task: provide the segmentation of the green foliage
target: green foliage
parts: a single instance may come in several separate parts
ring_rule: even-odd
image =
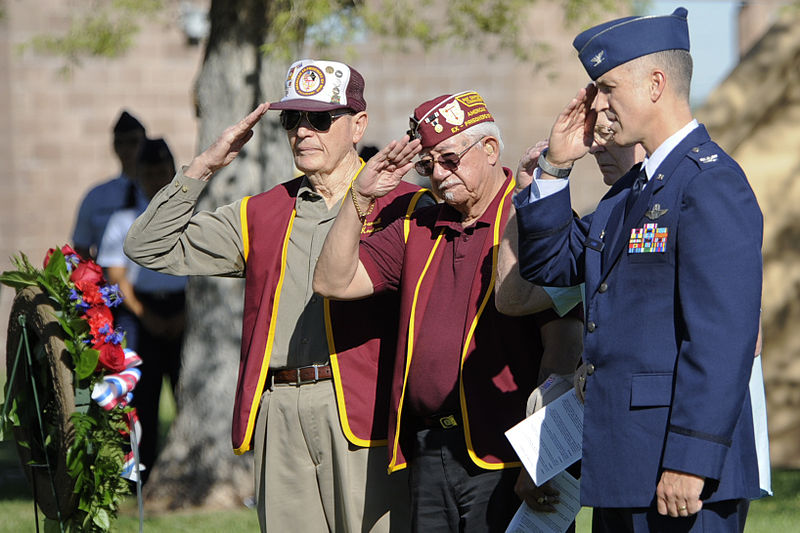
[[[67,73],[74,67],[80,65],[81,60],[86,57],[97,57],[116,58],[122,56],[130,48],[139,29],[139,20],[152,16],[163,8],[162,0],[117,0],[109,1],[95,0],[85,9],[75,14],[67,31],[62,34],[47,34],[37,35],[20,47],[20,52],[29,49],[41,54],[62,56],[67,62],[63,70]]]
[[[118,406],[108,411],[89,399],[89,392],[108,371],[98,363],[100,352],[91,346],[99,343],[97,335],[106,336],[102,331],[93,336],[84,308],[89,282],[104,299],[90,304],[95,308],[120,303],[103,279],[86,281],[85,270],[78,277],[78,286],[70,280],[70,274],[87,264],[68,247],[52,250],[46,265],[41,269],[35,268],[23,253],[11,260],[18,270],[0,273],[0,282],[20,290],[30,286],[39,286],[52,302],[53,314],[64,333],[64,345],[71,356],[77,400],[85,396],[70,419],[74,429],[74,439],[66,453],[66,466],[74,485],[74,492],[78,497],[78,509],[60,523],[49,520],[45,522],[45,531],[92,532],[107,532],[116,518],[120,503],[129,492],[128,481],[120,475],[124,467],[128,428],[125,416],[134,408]],[[55,465],[59,459],[55,443],[66,435],[59,434],[61,421],[55,418],[53,391],[44,343],[38,341],[35,346],[24,345],[13,382],[6,382],[1,424],[4,436],[10,436],[15,428],[27,428],[31,442],[16,441],[18,445],[28,449],[35,463]],[[37,387],[39,413],[35,401],[31,381]],[[8,397],[10,388],[15,385],[16,396]],[[112,331],[114,324],[106,324]],[[27,349],[35,350],[28,355]],[[32,429],[41,427],[42,432]]]
[[[122,448],[126,440],[120,432],[128,430],[123,415],[132,408],[116,409],[107,412],[93,403],[86,414],[72,413],[71,420],[75,430],[75,439],[68,452],[67,463],[70,475],[75,481],[74,493],[78,494],[78,510],[69,517],[68,531],[83,531],[94,532],[107,531],[116,517],[122,498],[129,493],[127,480],[119,476],[124,464],[124,455]]]
[[[519,59],[526,61],[541,61],[548,46],[533,37],[536,33],[528,28],[530,11],[536,0],[377,0],[373,2],[340,0],[310,0],[295,2],[282,0],[271,2],[267,40],[263,48],[265,54],[290,60],[299,43],[322,49],[334,43],[340,43],[366,30],[396,46],[417,43],[427,50],[444,43],[454,43],[459,46],[476,48],[489,56],[501,50],[511,52]],[[545,24],[577,24],[593,22],[603,15],[631,5],[633,0],[561,0],[563,20],[541,21]],[[322,24],[324,31],[313,31]]]
[[[286,61],[293,59],[304,45],[324,49],[335,44],[344,44],[367,33],[395,47],[416,43],[427,50],[446,42],[475,49],[490,55],[502,50],[509,51],[521,60],[541,62],[549,48],[534,36],[538,33],[528,27],[530,10],[536,0],[273,0],[267,2],[267,27],[262,30],[266,40],[261,49],[266,56]],[[138,22],[163,10],[165,4],[160,0],[116,0],[109,2],[95,0],[90,7],[77,13],[68,31],[62,35],[38,35],[25,45],[38,53],[53,54],[67,58],[67,70],[79,64],[86,57],[119,57],[129,49],[138,30]],[[564,20],[544,20],[536,22],[544,25],[563,24],[585,25],[620,9],[642,4],[650,0],[559,0]],[[253,24],[263,24],[263,20],[253,16]]]

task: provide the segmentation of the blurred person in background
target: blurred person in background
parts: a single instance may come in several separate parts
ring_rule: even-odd
[[[124,297],[123,303],[117,310],[116,322],[126,331],[127,347],[136,350],[142,359],[142,375],[136,387],[132,404],[137,410],[143,432],[140,448],[140,462],[148,468],[142,474],[142,481],[146,482],[156,459],[159,447],[158,436],[158,417],[162,385],[165,378],[170,383],[175,398],[181,363],[181,353],[185,314],[185,277],[165,274],[141,267],[126,257],[123,251],[124,240],[131,225],[144,210],[144,206],[115,211],[109,219],[100,246],[97,259],[98,264],[103,267],[109,282],[118,284]],[[162,188],[170,182],[175,172],[174,159],[164,139],[147,139],[138,154],[136,169],[136,181],[148,200]]]
[[[145,127],[132,115],[127,111],[122,111],[113,128],[113,148],[121,166],[120,172],[117,176],[90,189],[80,204],[72,236],[73,246],[77,253],[83,257],[95,259],[107,223],[112,214],[119,209],[129,208],[146,205],[147,201],[137,186],[135,178],[135,169],[137,157],[146,139]]]

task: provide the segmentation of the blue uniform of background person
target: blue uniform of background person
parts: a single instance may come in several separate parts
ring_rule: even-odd
[[[648,530],[691,530],[698,517],[670,518],[654,514],[657,484],[664,469],[704,476],[703,511],[722,501],[721,516],[746,506],[746,500],[760,496],[748,384],[758,329],[762,275],[761,246],[763,223],[759,206],[741,168],[710,138],[702,125],[688,124],[682,132],[691,130],[654,169],[648,168],[649,181],[626,216],[625,205],[639,170],[638,166],[618,181],[600,202],[594,213],[580,219],[572,212],[568,187],[538,198],[525,192],[516,197],[521,274],[535,284],[564,286],[586,282],[586,326],[583,358],[590,375],[586,378],[581,493],[581,504],[598,508],[649,508]],[[664,250],[636,253],[631,233],[650,223],[667,232]],[[600,53],[592,50],[584,64],[593,78],[591,58]],[[614,60],[614,47],[605,47],[605,55]],[[617,65],[629,60],[622,54]]]

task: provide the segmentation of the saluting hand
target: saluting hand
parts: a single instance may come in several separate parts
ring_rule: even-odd
[[[521,158],[518,165],[516,176],[516,183],[515,187],[517,192],[521,191],[530,185],[533,179],[534,172],[538,164],[538,160],[542,151],[548,147],[548,142],[545,140],[541,140],[534,145],[528,148]]]
[[[595,84],[590,84],[582,88],[558,116],[550,132],[549,147],[547,157],[548,162],[557,167],[569,167],[576,161],[587,154],[593,142],[595,122],[597,114],[591,107],[597,92]]]
[[[236,158],[243,147],[253,136],[253,128],[269,108],[269,103],[262,103],[257,108],[236,124],[225,129],[221,136],[206,150],[194,158],[185,172],[185,176],[207,181],[214,172],[229,164]]]
[[[353,185],[354,191],[357,196],[364,200],[364,204],[369,204],[374,200],[387,194],[396,188],[402,179],[413,166],[412,159],[421,149],[420,141],[416,139],[411,142],[406,134],[400,141],[395,140],[390,143],[370,159]]]

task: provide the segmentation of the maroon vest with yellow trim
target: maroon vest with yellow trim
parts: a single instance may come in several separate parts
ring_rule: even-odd
[[[294,217],[294,204],[303,178],[297,178],[244,201],[242,217],[243,235],[247,242],[246,273],[241,356],[232,425],[232,441],[235,453],[240,454],[250,449],[260,398],[265,388],[272,346],[274,318],[278,310],[285,265],[286,248]],[[389,295],[354,302],[325,302],[326,336],[331,356],[340,419],[344,433],[353,444],[360,446],[382,445],[386,443],[386,433],[390,375],[396,337],[397,301]],[[403,181],[393,192],[378,200],[364,227],[364,234],[380,230],[392,220],[409,215],[423,191]]]
[[[513,317],[498,313],[494,303],[494,290],[498,245],[508,216],[513,186],[510,172],[489,210],[493,223],[483,244],[483,261],[475,267],[467,320],[462,342],[461,370],[459,374],[460,400],[463,432],[470,457],[475,464],[485,469],[498,469],[519,466],[519,461],[503,432],[524,418],[527,398],[535,387],[542,353],[542,347],[536,315]],[[404,256],[402,279],[400,283],[401,303],[401,318],[393,380],[389,426],[389,471],[404,469],[415,429],[412,420],[403,420],[402,405],[415,334],[422,327],[443,327],[442,323],[424,323],[422,314],[430,297],[435,297],[436,271],[442,260],[445,236],[437,243],[441,231],[434,227],[442,204],[417,211],[411,218]]]

